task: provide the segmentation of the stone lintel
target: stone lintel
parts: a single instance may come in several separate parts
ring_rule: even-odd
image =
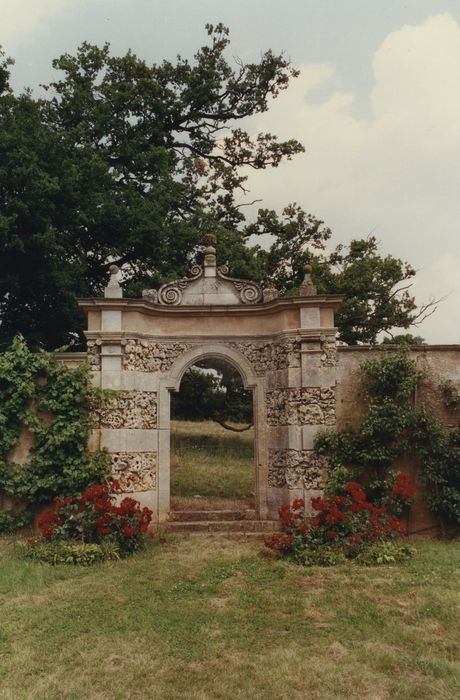
[[[325,334],[325,329],[309,329],[290,328],[268,334],[266,332],[246,334],[231,334],[224,336],[220,334],[213,334],[205,335],[197,333],[193,334],[186,334],[178,332],[177,334],[163,334],[156,332],[146,333],[134,330],[124,330],[119,332],[95,331],[84,331],[88,344],[105,345],[103,346],[113,345],[124,346],[131,340],[144,340],[164,343],[173,342],[184,342],[196,344],[209,344],[215,342],[223,343],[246,342],[258,342],[275,343],[285,340],[294,340],[301,343],[301,353],[321,351],[319,344]],[[327,329],[327,337],[335,338],[336,328]],[[311,349],[312,344],[318,344],[318,347]]]
[[[111,343],[113,344],[106,344],[104,343],[101,347],[101,357],[121,357],[123,353],[122,349],[122,345],[119,340],[119,344]]]

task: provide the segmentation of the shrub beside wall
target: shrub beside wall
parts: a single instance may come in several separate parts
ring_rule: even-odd
[[[365,485],[366,493],[370,501],[379,505],[385,505],[385,494],[394,487],[397,476],[393,468],[396,461],[404,457],[411,459],[419,465],[420,473],[432,512],[456,530],[460,524],[460,431],[458,427],[449,427],[434,414],[428,405],[415,403],[415,392],[424,375],[417,369],[415,361],[405,352],[401,351],[365,361],[361,365],[362,374],[361,397],[364,410],[359,425],[340,430],[323,433],[318,436],[315,446],[319,452],[327,456],[330,464],[330,475],[327,487],[329,495],[344,494],[346,482],[357,480]],[[439,400],[443,394],[446,408],[453,412],[458,411],[459,403],[454,387],[444,383],[439,389]]]
[[[47,352],[30,353],[23,338],[18,336],[7,351],[0,355],[0,493],[12,500],[14,508],[0,516],[0,531],[11,531],[17,526],[23,526],[25,522],[41,504],[49,503],[55,497],[74,497],[91,484],[106,481],[110,473],[110,461],[108,455],[100,451],[92,453],[87,449],[91,425],[91,404],[98,392],[91,387],[89,366],[85,363],[71,369],[57,362],[55,354]],[[32,435],[32,445],[25,463],[14,462],[15,451],[25,430]]]

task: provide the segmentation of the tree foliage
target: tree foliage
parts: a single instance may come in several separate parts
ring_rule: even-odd
[[[191,60],[178,56],[176,60],[149,65],[130,51],[125,56],[112,56],[108,44],[100,47],[84,42],[74,55],[64,54],[52,62],[58,77],[47,86],[44,98],[35,99],[29,91],[15,96],[8,83],[11,60],[0,57],[0,307],[0,344],[6,345],[20,331],[33,347],[55,347],[69,342],[69,333],[80,334],[84,324],[76,306],[75,297],[100,294],[112,262],[122,267],[124,293],[129,297],[185,274],[200,252],[201,235],[211,230],[218,235],[218,259],[230,261],[234,275],[277,284],[283,294],[293,294],[299,286],[305,262],[312,262],[320,292],[347,294],[347,300],[338,318],[341,337],[345,342],[374,342],[379,332],[395,326],[408,327],[419,315],[405,282],[415,275],[410,266],[390,256],[382,257],[373,238],[325,254],[325,245],[332,234],[323,222],[294,203],[280,213],[262,208],[249,221],[245,215],[247,170],[274,167],[304,150],[295,139],[281,141],[271,133],[248,134],[243,120],[266,111],[270,103],[299,74],[284,56],[267,50],[256,64],[229,58],[229,31],[221,24],[207,26],[208,39]],[[267,250],[258,242],[268,234],[271,242]]]
[[[347,344],[376,343],[380,333],[386,332],[393,341],[393,327],[404,328],[419,324],[436,309],[436,302],[430,302],[419,307],[411,293],[411,281],[416,273],[410,265],[391,255],[381,256],[377,239],[372,236],[365,239],[352,240],[349,245],[339,245],[330,253],[325,252],[324,247],[331,234],[321,221],[312,216],[307,216],[299,207],[288,207],[284,212],[285,222],[276,229],[276,212],[264,213],[265,226],[263,231],[277,236],[267,253],[263,252],[266,262],[267,277],[282,291],[289,294],[295,294],[303,278],[303,268],[307,263],[312,265],[313,277],[319,293],[344,295],[343,304],[336,314],[336,324],[339,330],[339,339]],[[406,339],[410,342],[410,333]]]
[[[153,286],[185,273],[203,232],[211,226],[233,231],[233,236],[223,235],[220,244],[224,258],[227,248],[244,247],[244,235],[236,227],[243,218],[234,195],[244,187],[245,176],[238,173],[241,167],[266,168],[304,149],[294,139],[282,143],[272,134],[259,134],[253,139],[238,125],[243,118],[267,110],[269,97],[275,97],[296,73],[285,58],[266,51],[259,63],[230,66],[225,57],[229,34],[222,25],[208,26],[209,43],[196,52],[193,63],[178,56],[176,64],[167,61],[150,67],[130,51],[123,57],[110,56],[108,44],[101,48],[84,42],[74,57],[66,53],[52,63],[62,77],[47,86],[48,99],[35,100],[28,91],[17,98],[7,84],[8,62],[4,61],[1,74],[4,91],[0,101],[0,246],[3,268],[0,290],[3,339],[21,330],[35,344],[56,345],[68,340],[68,331],[80,329],[74,296],[100,293],[110,262],[123,266],[126,294],[138,294],[141,286]],[[256,275],[256,260],[236,272]]]
[[[244,389],[239,372],[227,362],[217,359],[201,361],[185,372],[181,383],[180,391],[173,395],[172,402],[172,414],[174,418],[199,421],[204,420],[212,420],[231,430],[242,430],[228,423],[246,423],[251,427],[253,420],[253,402],[252,391]]]

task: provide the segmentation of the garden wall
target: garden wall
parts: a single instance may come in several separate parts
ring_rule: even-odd
[[[439,386],[443,381],[450,380],[458,387],[460,386],[460,345],[415,346],[410,353],[411,357],[416,360],[417,368],[424,372],[424,378],[420,383],[413,403],[418,406],[425,404],[447,424],[453,425],[453,417],[445,408]],[[389,346],[381,346],[373,348],[338,346],[338,356],[336,397],[336,407],[337,427],[341,429],[358,424],[363,410],[363,401],[360,392],[361,371],[360,366],[363,361],[393,349]],[[423,492],[423,485],[418,482],[418,466],[416,460],[407,458],[395,465],[413,476],[418,486],[416,498],[411,513],[408,525],[411,532],[427,530],[438,526],[427,506]],[[25,430],[18,445],[10,459],[18,463],[26,463],[33,436]],[[87,358],[85,353],[65,353],[58,355],[58,359],[70,367],[75,367]],[[9,506],[0,498],[0,508]]]
[[[439,387],[440,383],[450,380],[459,388],[460,384],[460,345],[432,345],[428,346],[415,346],[409,354],[416,362],[417,369],[423,372],[424,378],[419,384],[413,403],[419,407],[425,405],[448,425],[454,425],[452,414],[446,410]],[[386,346],[379,346],[375,348],[339,346],[336,394],[336,413],[338,429],[358,425],[363,411],[363,402],[360,394],[361,362],[371,358],[377,358],[390,348]],[[410,532],[421,531],[438,526],[426,503],[422,485],[419,480],[419,468],[416,460],[409,457],[394,465],[414,477],[417,488],[415,500],[411,510],[408,526]]]

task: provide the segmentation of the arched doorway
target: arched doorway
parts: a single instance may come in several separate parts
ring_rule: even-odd
[[[167,519],[174,508],[171,507],[171,397],[175,392],[179,392],[181,383],[188,370],[204,361],[212,364],[213,359],[227,363],[236,369],[240,376],[245,390],[252,393],[253,405],[253,441],[252,472],[250,476],[253,486],[249,495],[253,513],[255,519],[266,519],[268,511],[266,482],[267,484],[267,445],[263,438],[266,420],[264,403],[265,383],[262,377],[256,375],[245,357],[235,349],[224,344],[209,343],[198,348],[193,348],[180,357],[172,366],[169,380],[165,380],[160,390],[159,402],[169,406],[163,412],[162,433],[160,442],[159,461],[162,465],[164,475],[159,487],[159,506],[160,519]],[[224,510],[224,508],[217,507],[209,510]]]
[[[246,519],[255,516],[254,422],[253,417],[253,391],[244,389],[241,376],[234,366],[220,359],[210,358],[200,361],[189,367],[183,375],[179,391],[171,395],[171,462],[170,467],[171,489],[171,512],[180,511],[184,517],[189,513],[197,520],[199,511],[203,516],[222,517],[225,511],[228,517]]]

